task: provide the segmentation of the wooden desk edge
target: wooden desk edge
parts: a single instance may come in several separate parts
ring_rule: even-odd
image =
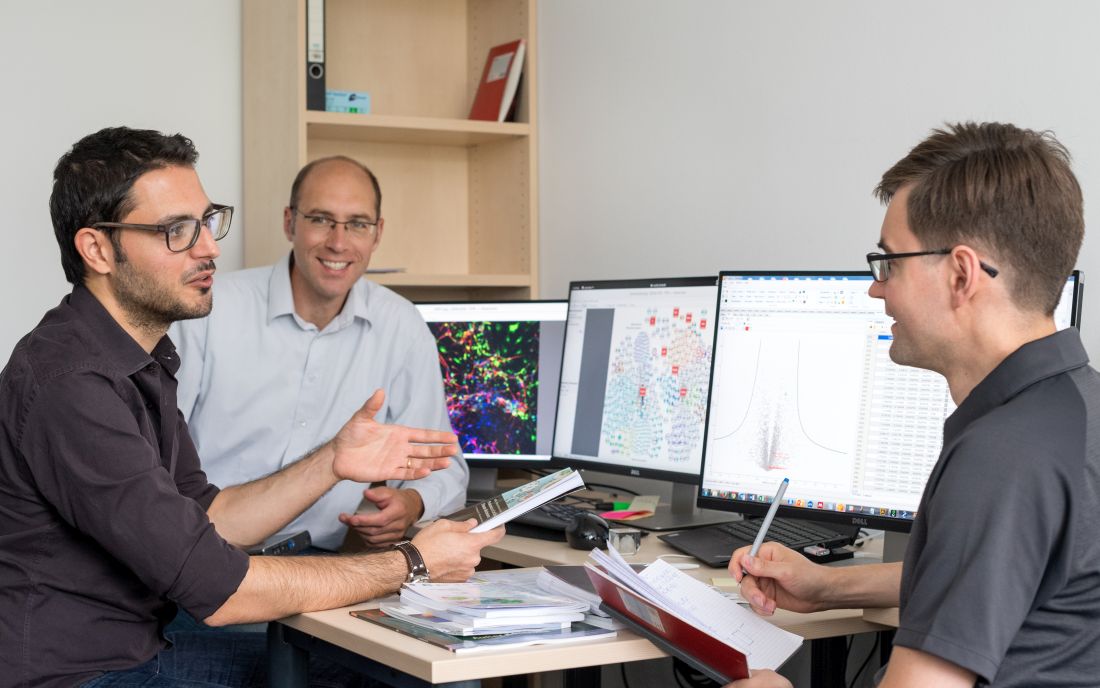
[[[899,624],[899,610],[896,606],[892,608],[874,608],[864,610],[863,619],[869,622],[879,624],[892,628],[897,628]]]

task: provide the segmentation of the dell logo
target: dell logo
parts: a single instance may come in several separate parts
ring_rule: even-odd
[[[865,526],[869,526],[867,519],[856,517],[852,517],[852,523],[856,525]]]
[[[640,476],[640,472],[636,469],[631,469],[630,471],[630,475],[635,476]]]

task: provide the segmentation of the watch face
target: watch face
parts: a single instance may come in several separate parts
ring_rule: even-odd
[[[423,573],[418,574],[410,574],[409,583],[426,583],[430,580],[428,575]]]

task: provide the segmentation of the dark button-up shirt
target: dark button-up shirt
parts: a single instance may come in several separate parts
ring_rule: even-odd
[[[180,360],[167,336],[148,354],[130,337],[86,288],[77,287],[18,343],[0,378],[0,685],[35,686],[76,685],[104,671],[131,667],[149,660],[166,643],[159,632],[179,604],[201,620],[215,611],[236,591],[248,568],[248,556],[219,537],[205,513],[219,490],[208,482],[176,405],[176,372]]]

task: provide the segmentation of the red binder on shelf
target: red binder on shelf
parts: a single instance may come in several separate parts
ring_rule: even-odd
[[[722,684],[749,677],[749,670],[746,656],[732,647],[639,596],[587,566],[586,571],[602,601],[600,608],[652,642],[666,652],[681,659],[693,668]]]
[[[522,69],[525,51],[525,42],[521,39],[493,47],[489,52],[468,119],[503,122],[507,119],[513,107]]]

